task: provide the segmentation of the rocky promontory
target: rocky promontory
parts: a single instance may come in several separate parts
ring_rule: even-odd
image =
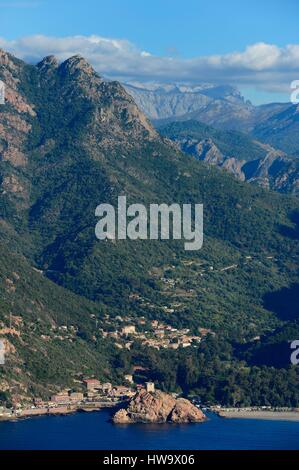
[[[117,411],[113,417],[113,422],[119,424],[144,423],[164,423],[168,422],[177,423],[182,423],[201,422],[206,419],[205,415],[187,399],[179,398],[177,399],[170,395],[161,391],[149,392],[142,390],[135,395],[130,401],[127,407]]]

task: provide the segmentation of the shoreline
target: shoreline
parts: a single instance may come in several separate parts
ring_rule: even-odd
[[[231,410],[224,410],[226,409],[217,411],[218,416],[222,418],[231,419],[254,419],[261,420],[284,421],[288,421],[299,422],[299,411],[291,411],[257,410],[245,410],[239,409]]]
[[[47,416],[64,416],[80,412],[85,412],[87,413],[100,411],[103,409],[110,409],[117,408],[120,403],[110,403],[108,402],[95,405],[94,403],[89,406],[85,404],[76,406],[76,405],[61,406],[50,408],[43,408],[25,409],[15,414],[8,415],[4,415],[0,416],[0,422],[13,421],[17,421],[36,417]]]
[[[72,414],[80,412],[96,412],[107,409],[118,409],[120,405],[123,405],[126,401],[108,402],[94,402],[75,404],[76,403],[71,404],[71,403],[54,407],[26,408],[15,411],[13,414],[6,414],[0,415],[0,422],[11,421],[17,422],[15,421],[42,416],[60,416]],[[295,408],[285,409],[272,409],[224,408],[210,407],[209,411],[221,418],[230,419],[250,419],[263,420],[282,421],[299,422],[299,409]]]

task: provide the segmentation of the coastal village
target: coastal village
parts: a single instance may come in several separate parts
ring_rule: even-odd
[[[103,408],[112,408],[125,403],[137,393],[143,390],[149,392],[155,392],[155,384],[152,382],[146,382],[143,384],[135,384],[133,380],[133,375],[127,373],[124,377],[124,385],[114,385],[109,382],[102,382],[95,378],[88,378],[84,379],[78,385],[78,390],[66,389],[52,395],[48,400],[44,401],[41,399],[35,398],[32,403],[18,404],[11,408],[0,407],[0,420],[5,420],[23,418],[42,415],[52,415],[67,414],[78,411],[86,411],[86,412],[99,410]]]
[[[155,384],[151,382],[134,383],[134,371],[130,374],[125,374],[121,385],[115,385],[109,382],[102,382],[94,377],[82,377],[78,380],[74,389],[65,389],[51,395],[47,401],[37,398],[27,402],[13,403],[12,408],[0,407],[0,420],[7,420],[42,415],[68,414],[77,411],[93,411],[105,408],[112,408],[127,402],[138,392],[145,390],[152,393],[155,389]],[[95,330],[104,338],[108,338],[112,340],[116,348],[129,350],[135,342],[158,350],[163,349],[173,349],[193,347],[197,347],[206,335],[215,333],[208,329],[199,328],[197,335],[192,334],[188,328],[175,328],[171,324],[158,320],[150,320],[143,316],[135,317],[126,315],[113,317],[107,314],[100,321],[91,313],[91,320],[95,322]],[[75,341],[78,331],[74,325],[68,324],[64,325],[52,325],[48,331],[40,331],[40,337],[43,342],[56,341]],[[22,318],[11,316],[9,328],[1,333],[18,334],[23,325]]]
[[[94,314],[90,314],[90,319],[94,336],[90,340],[96,339],[95,335],[111,340],[117,349],[130,350],[135,343],[158,350],[168,349],[175,350],[182,348],[197,348],[207,335],[215,336],[215,332],[208,328],[200,327],[196,330],[174,326],[172,319],[179,310],[194,297],[195,292],[190,281],[190,268],[192,273],[201,277],[214,274],[218,271],[224,273],[239,267],[236,263],[217,269],[211,265],[194,260],[184,260],[178,265],[170,265],[153,268],[150,274],[153,280],[157,281],[164,302],[157,303],[136,292],[130,292],[129,297],[130,304],[138,309],[138,316],[126,313],[115,315],[106,312],[100,317]],[[48,400],[36,398],[27,402],[13,403],[12,408],[0,407],[0,420],[11,419],[47,414],[68,414],[79,410],[86,411],[91,411],[109,407],[114,407],[127,402],[140,390],[154,391],[155,385],[149,381],[142,384],[134,383],[134,372],[124,376],[122,385],[116,385],[109,382],[101,382],[95,377],[82,377],[77,381],[75,389],[65,389],[49,396]],[[65,341],[70,342],[76,341],[79,333],[78,328],[75,324],[60,324],[54,321],[45,329],[44,325],[40,325],[39,321],[25,324],[24,319],[20,316],[10,314],[8,321],[0,323],[0,334],[4,339],[5,346],[7,335],[14,335],[19,337],[25,329],[34,330],[43,342]],[[14,286],[10,279],[6,279],[6,287],[9,293]],[[247,256],[242,262],[246,264],[252,261],[252,256]],[[185,278],[187,268],[189,275],[187,284]],[[252,340],[258,340],[260,336],[256,336]],[[214,411],[219,412],[217,406]]]

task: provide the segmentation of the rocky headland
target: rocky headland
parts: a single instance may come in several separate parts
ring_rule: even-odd
[[[164,423],[168,422],[175,423],[182,423],[201,422],[206,419],[205,415],[187,399],[179,398],[177,399],[170,395],[161,391],[149,392],[144,390],[137,393],[130,401],[127,407],[121,409],[116,412],[112,419],[114,423],[120,424],[143,423]]]

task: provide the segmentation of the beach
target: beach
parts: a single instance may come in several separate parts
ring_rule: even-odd
[[[252,410],[241,410],[243,409],[227,410],[224,409],[218,412],[219,417],[228,418],[255,419],[267,420],[284,421],[292,421],[299,422],[299,411],[284,411]]]

